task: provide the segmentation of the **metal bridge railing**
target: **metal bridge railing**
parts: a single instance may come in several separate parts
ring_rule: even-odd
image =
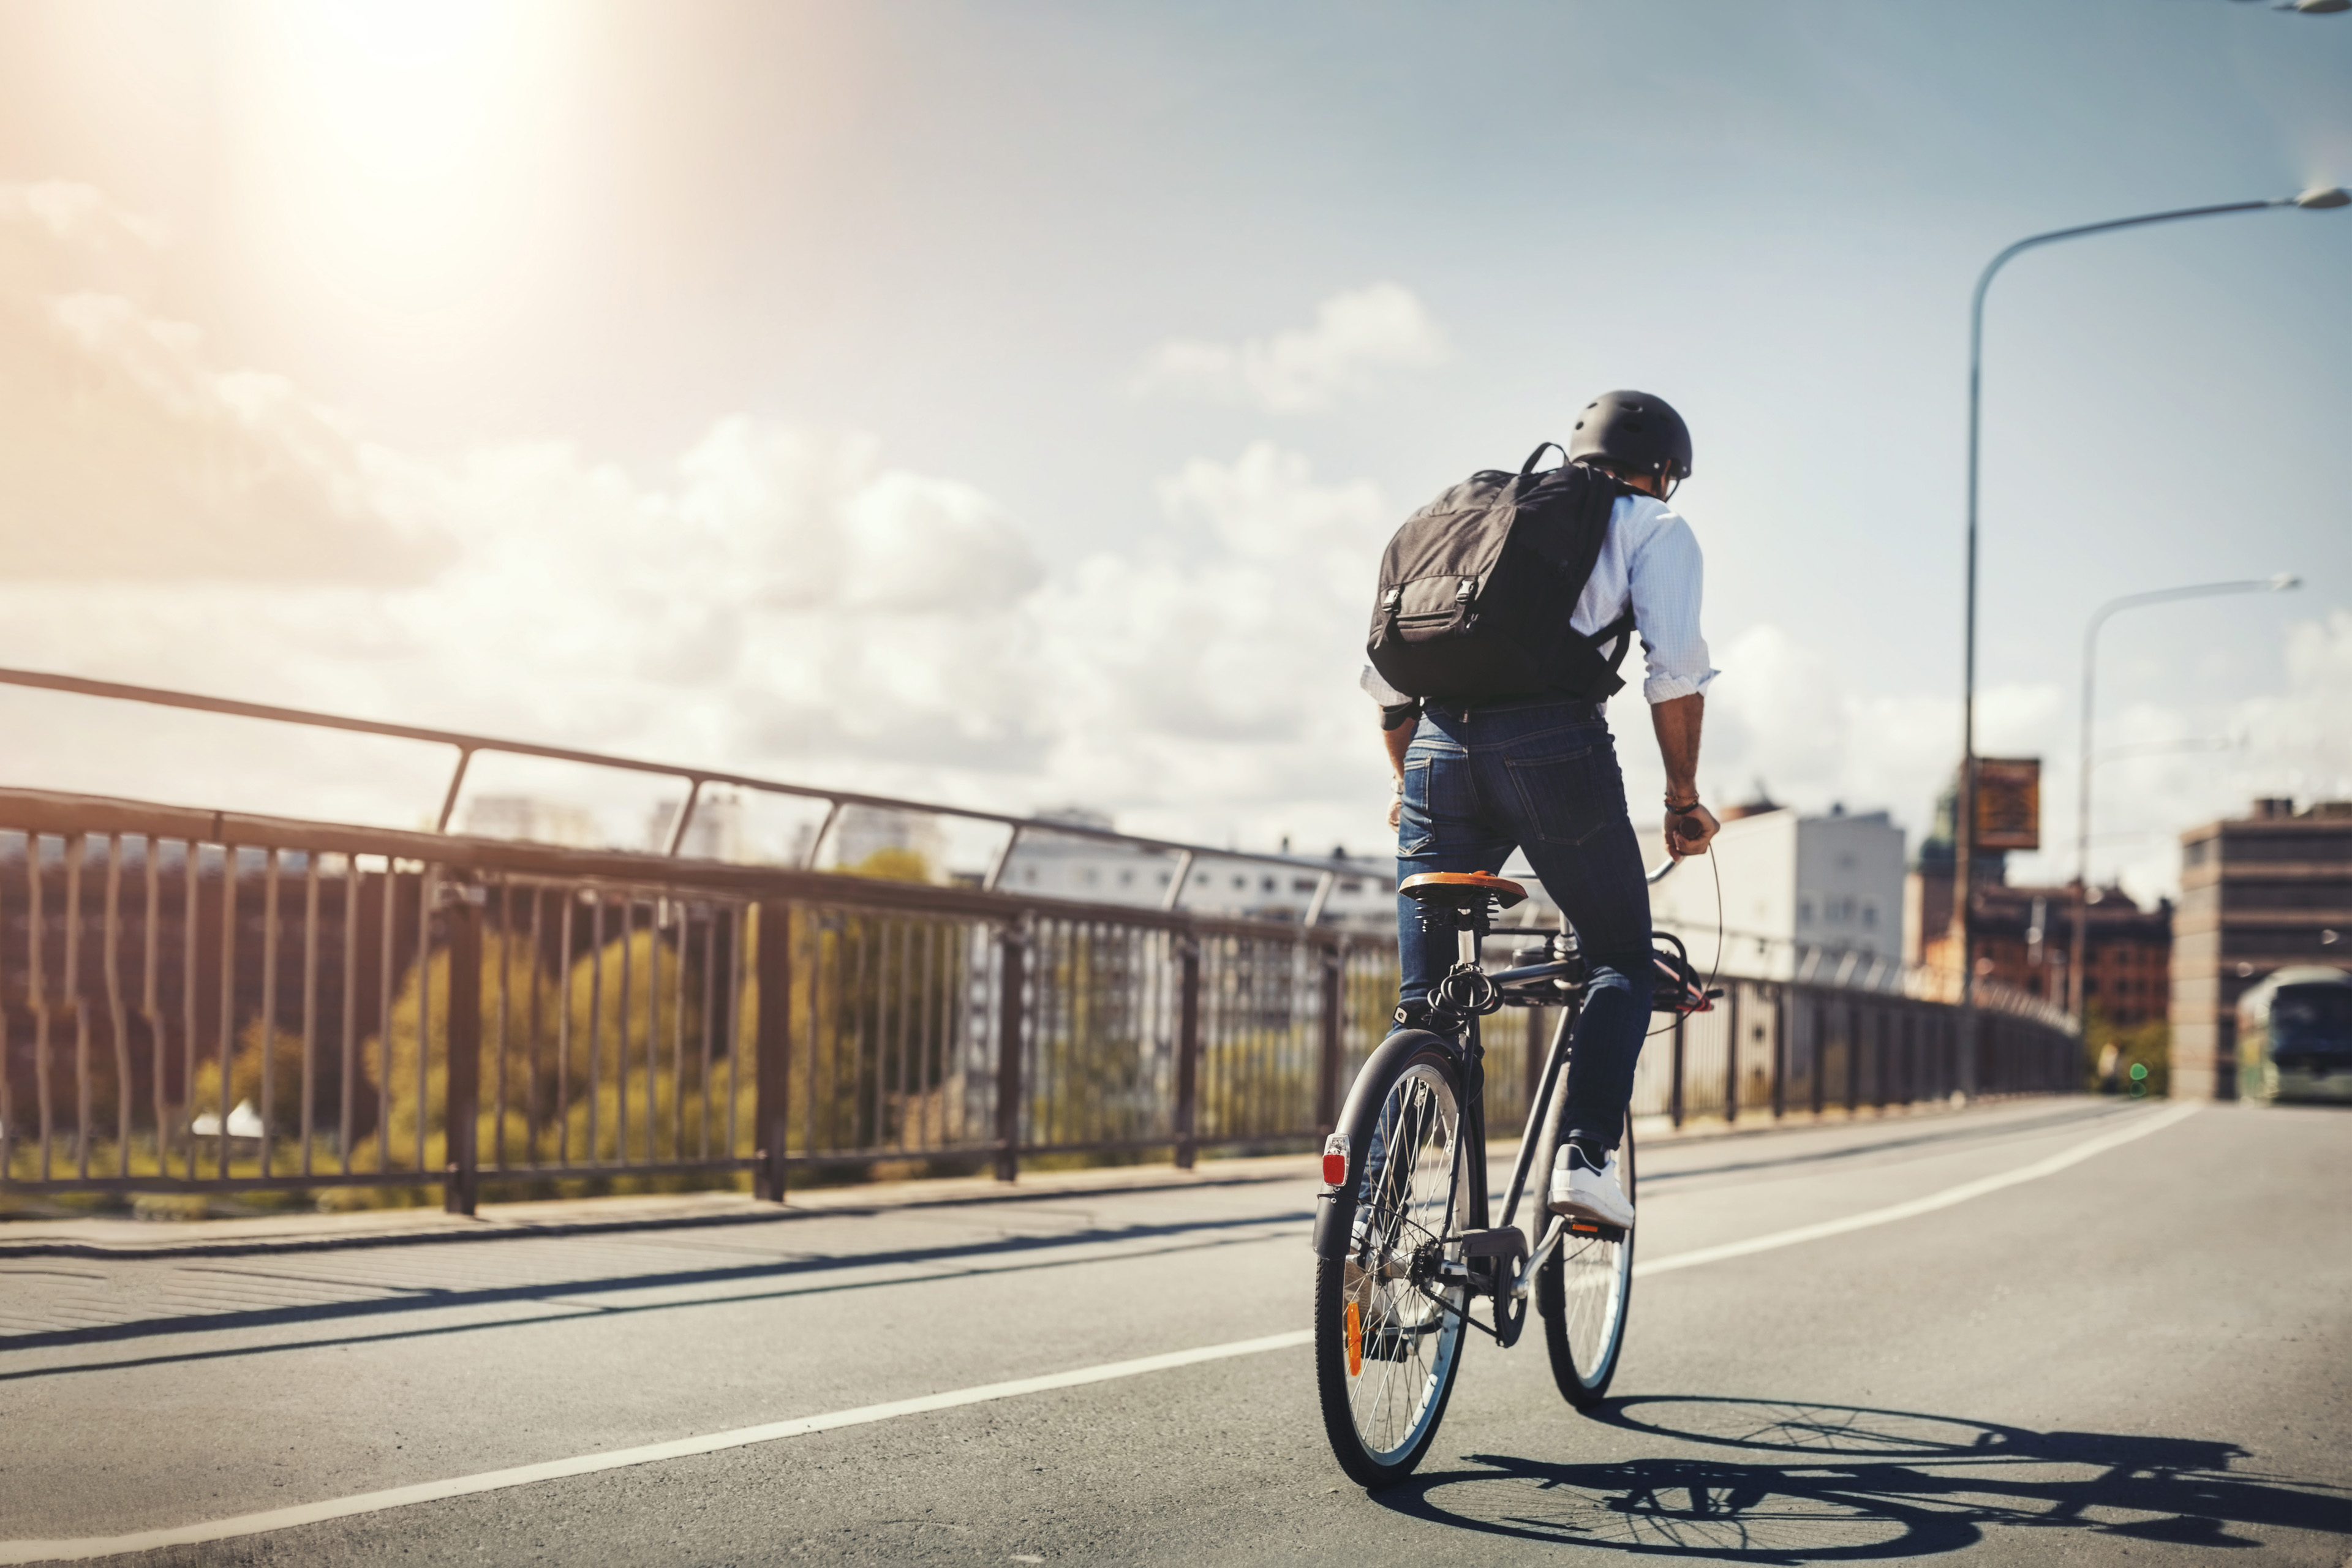
[[[92,797],[0,790],[0,1176],[30,1191],[293,1188],[443,1184],[450,1207],[469,1211],[482,1182],[751,1171],[760,1192],[779,1196],[792,1169],[919,1160],[990,1163],[1008,1178],[1024,1156],[1166,1148],[1188,1163],[1202,1148],[1265,1145],[1316,1136],[1393,1005],[1393,941],[1320,928],[814,872],[218,814]]]
[[[1357,1064],[1386,1031],[1396,984],[1393,939],[1339,930],[815,872],[247,816],[84,796],[0,789],[0,1179],[31,1192],[441,1186],[448,1207],[470,1213],[483,1183],[750,1173],[757,1193],[780,1198],[793,1171],[913,1160],[1014,1171],[1025,1157],[1168,1149],[1187,1164],[1202,1150],[1289,1147],[1328,1131]],[[1681,1119],[2072,1088],[2076,1042],[2031,1017],[1983,1013],[1974,1044],[1958,1039],[1957,1010],[1928,1000],[1832,986],[1738,980],[1717,1011],[1669,1027],[1643,1054],[1634,1110]],[[1489,1020],[1487,1084],[1494,1125],[1515,1122],[1558,1010]]]

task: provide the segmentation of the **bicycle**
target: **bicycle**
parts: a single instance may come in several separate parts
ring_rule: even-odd
[[[1391,1033],[1360,1068],[1325,1149],[1313,1244],[1317,1260],[1314,1331],[1318,1388],[1328,1436],[1343,1471],[1366,1488],[1388,1485],[1412,1473],[1433,1442],[1458,1373],[1465,1331],[1475,1330],[1506,1349],[1518,1342],[1534,1296],[1556,1382],[1570,1405],[1585,1409],[1603,1398],[1617,1368],[1630,1301],[1633,1239],[1629,1230],[1554,1215],[1533,1249],[1514,1221],[1531,1171],[1548,1181],[1559,1131],[1570,1038],[1587,973],[1572,930],[1514,954],[1514,965],[1489,975],[1479,954],[1494,916],[1525,900],[1524,888],[1497,875],[1427,873],[1405,879],[1399,891],[1451,920],[1458,934],[1457,961],[1433,994],[1428,1026]],[[1490,1223],[1479,1018],[1507,1005],[1564,1005],[1522,1136],[1498,1223]],[[1654,1011],[1706,1012],[1719,994],[1698,980],[1679,941],[1662,932],[1653,945],[1658,973]],[[1634,1147],[1629,1114],[1620,1155],[1624,1191],[1634,1195]],[[1490,1302],[1487,1322],[1473,1315],[1479,1299]]]

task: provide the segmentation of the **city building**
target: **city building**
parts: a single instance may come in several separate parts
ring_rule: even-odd
[[[2239,997],[2273,970],[2302,963],[2352,967],[2352,801],[2320,802],[2298,812],[2290,799],[2256,800],[2251,816],[2207,824],[2182,835],[2182,897],[2175,919],[2171,984],[2171,1082],[2173,1093],[2196,1098],[2231,1099],[2236,1090],[2235,1013]]]
[[[1395,921],[1393,863],[1390,858],[1351,858],[1337,847],[1328,860],[1286,855],[1280,863],[1201,854],[1188,872],[1181,907],[1190,911],[1295,921],[1307,911],[1327,870],[1336,874],[1320,918],[1322,924],[1393,931]],[[1074,836],[1025,832],[1003,868],[1000,883],[1009,890],[1090,902],[1156,905],[1163,901],[1177,868],[1177,855]],[[1108,816],[1079,806],[1041,813],[1038,821],[1112,830]]]
[[[2040,887],[2008,884],[2006,851],[1979,849],[1973,858],[1970,934],[1979,982],[1992,982],[2074,1013],[2084,1001],[2069,988],[2075,905],[2071,884]],[[2168,900],[2145,910],[2116,886],[2089,889],[2085,937],[2086,993],[2110,1024],[2124,1028],[2167,1016],[2173,908]],[[1957,992],[1958,964],[1953,919],[1954,851],[1957,785],[1948,785],[1938,799],[1934,826],[1905,879],[1905,955],[1906,963],[1937,975]]]
[[[698,795],[677,853],[686,858],[737,862],[744,859],[741,802],[732,795],[712,792]],[[655,806],[648,818],[645,847],[655,853],[667,852],[681,802],[666,800]]]
[[[1980,881],[1972,910],[1974,946],[1979,979],[1989,979],[2072,1011],[2091,1002],[2109,1024],[2124,1029],[2168,1016],[2174,905],[2168,899],[2144,910],[2117,886],[2090,889],[2085,902],[2085,983],[2078,998],[2068,983],[2075,911],[2072,885],[2039,887]],[[1921,946],[1927,967],[1949,971],[1952,965],[1948,877],[1944,884],[1945,926],[1931,931]]]
[[[607,840],[594,814],[582,806],[521,795],[484,795],[468,799],[459,830],[467,836],[520,840],[579,848],[605,847]]]
[[[1714,875],[1704,859],[1687,860],[1651,889],[1653,923],[1679,936],[1702,963],[1711,952],[1719,923],[1724,933],[1723,973],[1758,978],[1784,978],[1817,971],[1823,960],[1883,959],[1892,963],[1902,956],[1905,836],[1885,811],[1853,814],[1836,805],[1828,814],[1809,816],[1762,799],[1727,810],[1712,850]]]

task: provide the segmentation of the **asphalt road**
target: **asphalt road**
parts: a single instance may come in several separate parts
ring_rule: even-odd
[[[1345,1482],[1324,1447],[1306,1349],[1293,1345],[113,1559],[148,1563],[1531,1563],[1600,1552],[1765,1563],[1888,1561],[1967,1552],[1990,1563],[2346,1563],[2352,1531],[2352,1114],[2214,1107],[2047,1174],[1885,1224],[1643,1278],[1615,1396],[1597,1419],[1570,1412],[1551,1387],[1538,1334],[1508,1352],[1475,1345],[1432,1457],[1411,1484],[1372,1496]],[[824,1214],[712,1229],[191,1259],[20,1260],[0,1265],[0,1562],[21,1542],[121,1536],[1280,1334],[1307,1325],[1310,1182],[1304,1163],[1185,1187]],[[2029,1166],[2165,1111],[2082,1100],[1661,1145],[1643,1161],[1641,1258],[1648,1263],[1885,1207]]]

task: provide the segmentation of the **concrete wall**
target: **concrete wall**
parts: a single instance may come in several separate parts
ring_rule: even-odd
[[[1795,936],[1799,943],[1898,958],[1903,951],[1904,835],[1883,811],[1869,814],[1810,817],[1801,821],[1798,837]]]
[[[1903,949],[1904,833],[1883,813],[1809,816],[1783,808],[1726,824],[1711,852],[1717,865],[1711,870],[1705,859],[1689,859],[1652,889],[1653,920],[1683,937],[1698,961],[1709,957],[1718,920],[1717,873],[1720,876],[1720,921],[1725,931],[1724,972],[1765,979],[1790,974],[1797,952],[1806,947],[1899,959]]]

